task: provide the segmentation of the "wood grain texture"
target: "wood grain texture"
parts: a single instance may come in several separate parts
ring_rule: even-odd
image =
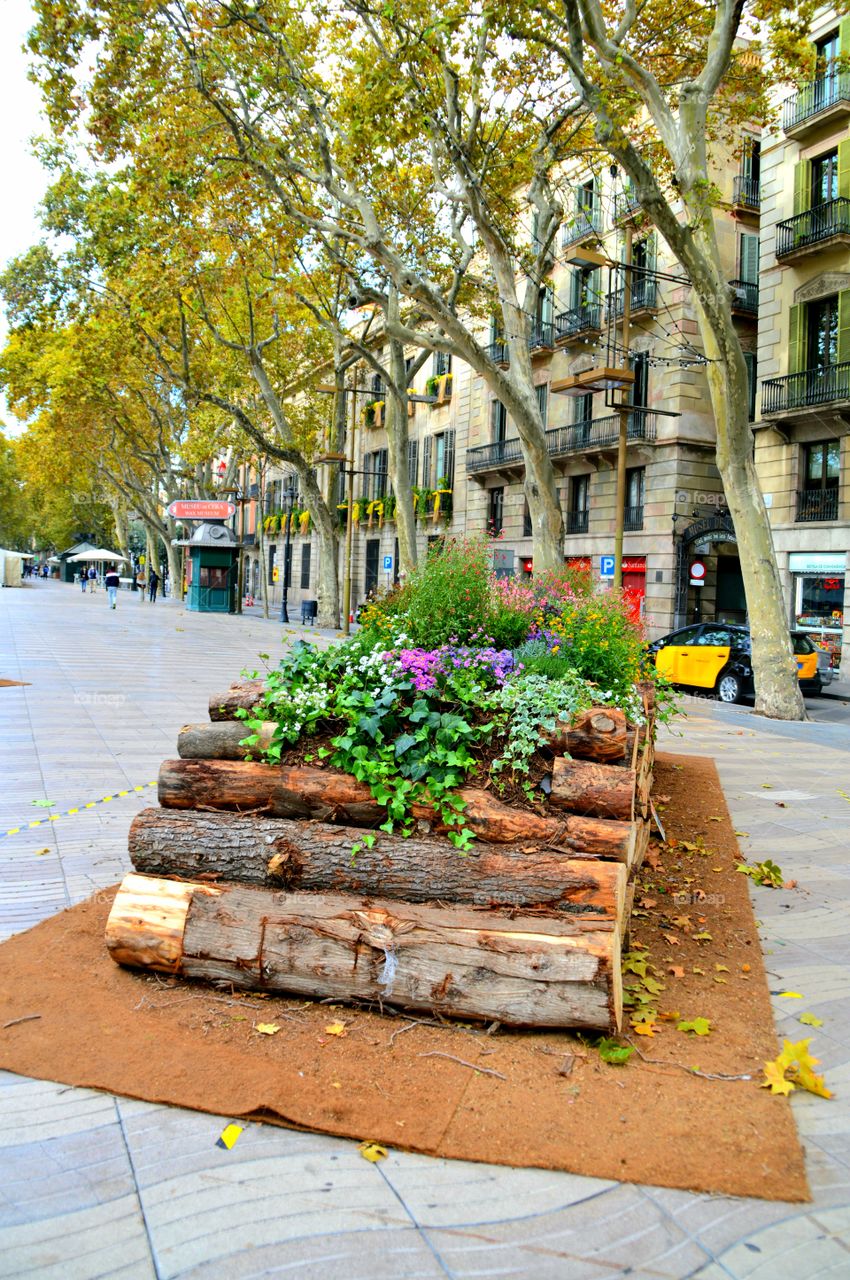
[[[372,894],[414,902],[433,901],[464,902],[477,906],[541,907],[594,918],[599,928],[618,927],[623,915],[626,872],[622,863],[580,859],[537,845],[497,845],[476,841],[463,856],[445,839],[413,834],[409,839],[376,830],[372,847],[363,844],[364,831],[358,827],[221,812],[148,808],[134,817],[129,834],[129,852],[135,870],[148,874],[231,881],[296,890],[318,890]]]
[[[554,808],[588,816],[614,819],[630,822],[634,815],[637,774],[633,769],[602,764],[594,761],[585,761],[559,756],[554,758],[550,800]]]
[[[410,904],[347,895],[285,892],[244,886],[184,884],[192,896],[185,921],[179,969],[170,964],[166,971],[242,989],[286,992],[310,998],[371,1001],[453,1017],[494,1019],[506,1025],[618,1030],[622,1014],[619,933],[615,930],[595,931],[582,921],[563,917],[525,917],[509,912],[480,912],[467,907]],[[127,878],[118,893],[112,956],[125,966],[160,968],[147,948],[133,949],[141,931],[138,923],[122,936],[117,922],[138,916],[140,903],[155,917],[159,880],[142,890],[135,875]]]
[[[250,710],[260,702],[265,690],[265,679],[255,679],[255,680],[236,682],[225,692],[212,695],[209,700],[210,721],[231,720],[236,710]]]

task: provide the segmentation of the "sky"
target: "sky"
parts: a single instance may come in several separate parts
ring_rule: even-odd
[[[0,210],[0,264],[4,265],[39,239],[40,231],[35,211],[47,185],[47,175],[30,152],[30,138],[43,131],[38,90],[27,80],[27,58],[22,49],[27,33],[35,21],[29,0],[0,0],[0,118],[4,122],[0,134],[0,171],[3,175],[4,198]],[[0,417],[12,432],[16,429],[6,410],[5,403],[0,396]],[[5,342],[6,328],[5,317],[0,309],[0,343]]]

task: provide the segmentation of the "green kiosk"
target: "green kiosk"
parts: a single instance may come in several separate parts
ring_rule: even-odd
[[[232,530],[221,521],[208,521],[198,525],[189,540],[175,540],[174,545],[186,548],[186,607],[191,611],[235,613],[237,605],[239,546]]]

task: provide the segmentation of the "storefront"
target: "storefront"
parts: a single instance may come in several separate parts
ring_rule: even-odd
[[[842,552],[815,553],[805,552],[791,552],[789,556],[789,569],[792,576],[792,614],[795,627],[806,632],[819,647],[829,653],[831,666],[838,669],[841,658],[846,576],[846,554]]]

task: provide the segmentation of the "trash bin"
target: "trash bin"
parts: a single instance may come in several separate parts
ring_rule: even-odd
[[[317,617],[318,609],[318,602],[315,600],[304,600],[301,605],[301,618],[302,626],[306,623],[314,623]]]

